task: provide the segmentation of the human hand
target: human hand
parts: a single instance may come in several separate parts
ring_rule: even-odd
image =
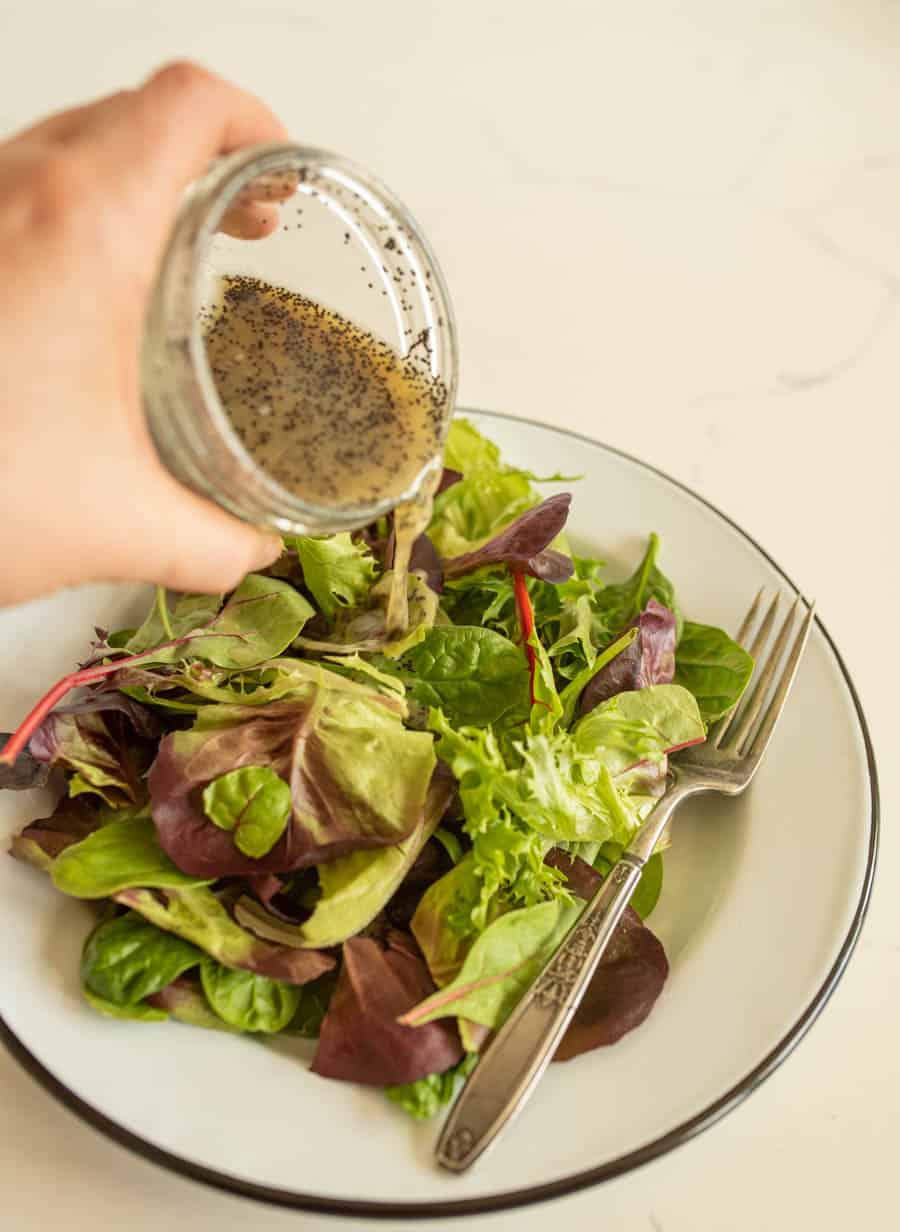
[[[68,585],[93,580],[153,581],[175,589],[217,592],[232,588],[246,572],[263,567],[277,556],[280,544],[178,484],[159,462],[143,417],[139,372],[139,352],[144,315],[161,255],[186,185],[201,174],[213,157],[249,145],[286,139],[282,126],[260,101],[223,80],[190,64],[171,64],[143,86],[52,117],[0,145],[0,365],[4,381],[0,397],[0,560],[0,604],[18,601]],[[221,229],[244,238],[267,235],[277,224],[277,204],[244,200],[226,214]],[[280,197],[277,184],[260,191],[270,203]]]

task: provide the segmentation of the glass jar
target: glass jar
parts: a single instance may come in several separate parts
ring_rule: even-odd
[[[145,325],[141,362],[145,410],[155,445],[164,464],[179,480],[241,518],[281,533],[322,534],[358,528],[430,490],[440,466],[439,454],[426,463],[407,489],[365,504],[330,507],[312,503],[282,486],[258,465],[243,446],[219,398],[207,357],[200,317],[211,309],[221,277],[246,275],[302,295],[341,315],[388,345],[438,390],[438,409],[446,435],[455,399],[458,360],[454,319],[443,277],[420,228],[398,200],[367,173],[334,154],[292,144],[251,148],[220,160],[189,190],[167,247]],[[291,194],[280,204],[278,228],[264,239],[234,239],[217,231],[224,214],[240,193],[246,199],[258,177],[278,177]]]

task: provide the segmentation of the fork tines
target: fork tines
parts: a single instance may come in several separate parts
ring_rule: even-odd
[[[804,600],[797,594],[768,652],[764,655],[776,619],[781,596],[777,592],[756,627],[764,595],[762,588],[756,596],[735,639],[753,656],[755,667],[750,686],[738,706],[710,729],[708,740],[711,745],[732,756],[760,758],[765,750],[789,693],[813,623],[815,602],[806,604],[805,616],[801,613]],[[791,642],[799,614],[799,629]]]

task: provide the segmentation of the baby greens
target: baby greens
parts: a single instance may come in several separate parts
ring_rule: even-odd
[[[500,1026],[664,791],[669,760],[737,702],[753,671],[750,657],[718,628],[682,620],[672,581],[659,568],[660,541],[654,533],[629,577],[610,583],[600,560],[572,555],[565,533],[571,494],[540,495],[532,473],[509,465],[471,423],[453,423],[431,524],[414,546],[407,590],[409,625],[400,635],[388,629],[385,610],[393,581],[395,535],[389,517],[353,534],[289,538],[277,564],[223,596],[171,595],[160,589],[139,628],[99,634],[87,663],[48,691],[6,745],[7,785],[27,785],[54,768],[67,787],[51,816],[34,821],[12,840],[13,854],[49,876],[60,892],[97,903],[100,915],[84,946],[80,976],[87,1004],[121,1024],[178,1022],[249,1035],[289,1033],[317,1041],[312,1069],[321,1076],[385,1088],[392,1103],[417,1117],[431,1116],[451,1099],[490,1032]],[[558,1060],[614,1042],[651,1012],[669,972],[664,950],[641,918],[650,915],[663,888],[662,854],[648,862],[633,901],[558,1051]]]

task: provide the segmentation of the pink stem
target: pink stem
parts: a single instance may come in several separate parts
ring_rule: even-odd
[[[104,664],[81,669],[62,678],[39,700],[9,739],[0,754],[0,765],[12,765],[27,745],[32,736],[47,716],[64,696],[73,689],[93,684],[127,666],[151,659],[162,650],[187,643],[208,634],[193,634],[167,642],[139,655],[129,656]]]

